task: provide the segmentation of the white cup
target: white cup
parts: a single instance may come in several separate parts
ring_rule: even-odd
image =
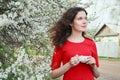
[[[87,62],[87,58],[90,56],[79,56],[79,61],[82,63],[86,63]]]

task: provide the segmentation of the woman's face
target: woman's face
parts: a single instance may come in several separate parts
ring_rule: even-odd
[[[72,26],[72,30],[79,32],[85,32],[87,27],[87,16],[85,12],[83,11],[79,11],[75,17],[72,23],[73,24],[69,24]]]

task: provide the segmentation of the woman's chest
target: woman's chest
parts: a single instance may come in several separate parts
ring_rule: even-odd
[[[65,46],[63,50],[63,60],[68,60],[72,57],[76,55],[77,55],[81,56],[79,55],[87,56],[92,56],[92,49],[90,45],[85,44],[83,45],[73,45],[75,46],[71,45]]]

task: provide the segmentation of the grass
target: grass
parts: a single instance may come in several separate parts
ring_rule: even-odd
[[[116,61],[120,61],[120,57],[115,58],[111,57],[107,57],[99,56],[100,61],[101,60],[105,60]]]

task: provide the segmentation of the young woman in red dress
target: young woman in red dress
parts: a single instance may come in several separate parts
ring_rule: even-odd
[[[98,61],[98,57],[95,43],[92,39],[85,37],[85,33],[87,26],[87,13],[85,9],[80,7],[74,7],[69,9],[68,9],[59,20],[49,31],[51,35],[51,40],[55,47],[53,57],[52,56],[51,69],[52,69],[51,76],[53,79],[57,78],[61,76],[63,76],[63,80],[94,80],[94,76],[96,78],[98,78],[100,74],[99,73],[98,68],[99,64]],[[80,56],[87,56],[86,60],[84,62],[80,61]]]

